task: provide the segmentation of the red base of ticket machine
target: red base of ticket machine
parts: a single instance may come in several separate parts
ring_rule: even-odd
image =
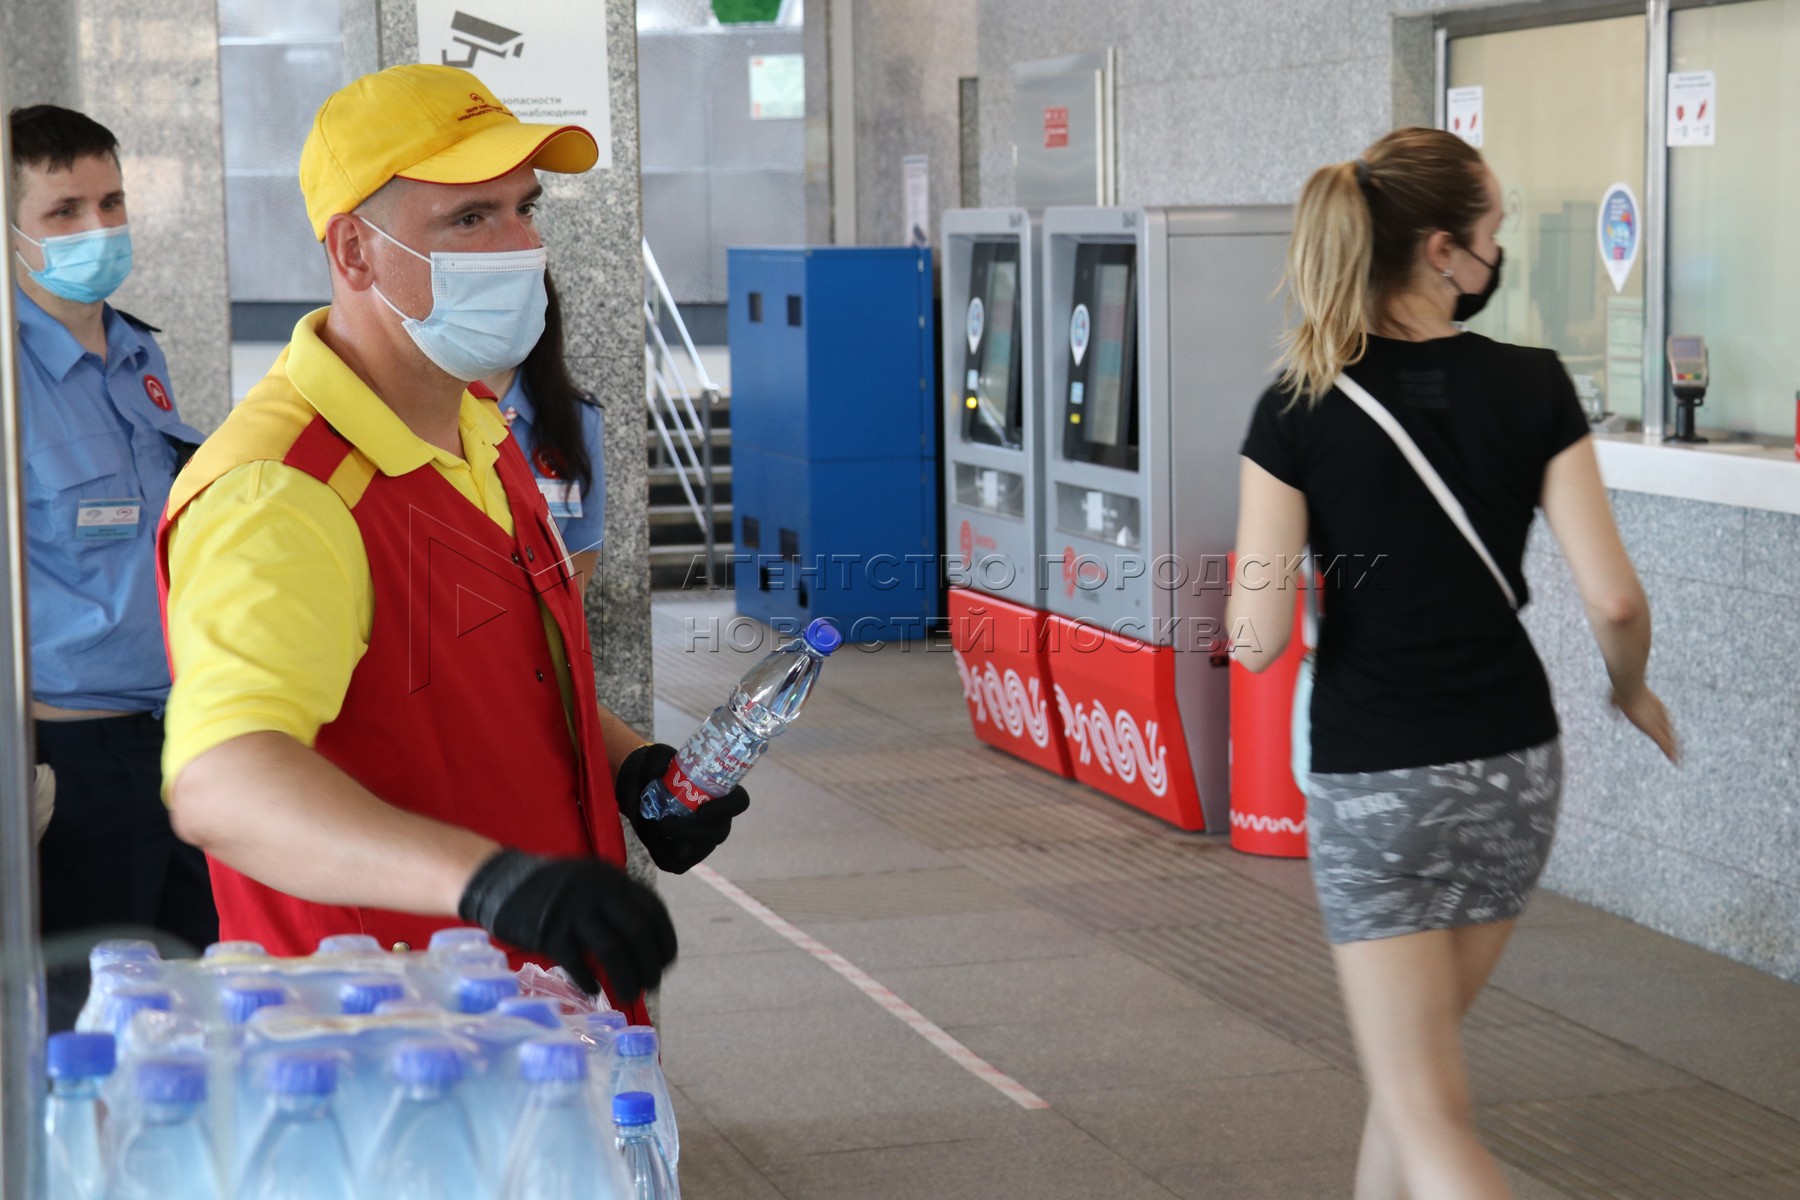
[[[1206,825],[1176,696],[1176,649],[1114,634],[1097,626],[1048,614],[1054,692],[1076,780],[1188,831],[1204,830]]]
[[[1285,653],[1259,675],[1234,662],[1231,666],[1230,691],[1230,842],[1234,850],[1255,855],[1295,858],[1307,857],[1306,802],[1293,777],[1291,755],[1293,699],[1298,672],[1305,652],[1302,637],[1302,617],[1296,604],[1296,625]]]
[[[975,735],[987,743],[1065,778],[1073,778],[1069,751],[1057,716],[1050,711],[1051,683],[1048,667],[1046,623],[1052,618],[1039,611],[969,589],[953,587],[948,590],[948,611],[952,644]]]

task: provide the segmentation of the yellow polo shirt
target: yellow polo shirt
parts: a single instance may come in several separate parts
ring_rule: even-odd
[[[170,532],[167,632],[174,681],[167,705],[163,773],[165,789],[194,757],[237,736],[259,731],[281,731],[310,746],[320,728],[336,718],[371,634],[374,594],[368,559],[351,507],[376,473],[397,477],[429,464],[510,536],[513,518],[495,463],[508,430],[493,403],[463,393],[459,418],[461,458],[421,439],[318,337],[328,308],[302,318],[283,354],[177,480],[170,509],[193,496]],[[327,484],[279,460],[316,412],[356,448]],[[563,663],[559,634],[545,612],[555,663]],[[565,705],[571,695],[566,672],[561,672]]]

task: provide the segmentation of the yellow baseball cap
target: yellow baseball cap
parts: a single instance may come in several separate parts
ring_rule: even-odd
[[[329,217],[352,210],[394,177],[443,184],[473,184],[495,179],[528,162],[538,169],[571,174],[586,172],[598,161],[598,146],[586,128],[521,123],[474,74],[454,67],[417,64],[396,66],[354,80],[330,96],[320,108],[300,156],[299,179],[314,234],[322,241]]]

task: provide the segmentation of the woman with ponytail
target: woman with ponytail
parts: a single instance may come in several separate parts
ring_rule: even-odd
[[[1313,876],[1370,1099],[1356,1182],[1356,1200],[1494,1200],[1510,1193],[1475,1131],[1460,1028],[1534,888],[1552,842],[1561,788],[1561,753],[1548,680],[1516,611],[1528,596],[1521,565],[1529,529],[1540,507],[1570,569],[1610,676],[1612,704],[1674,761],[1678,750],[1667,712],[1644,682],[1651,635],[1649,605],[1615,528],[1575,389],[1554,352],[1502,344],[1460,329],[1499,286],[1502,189],[1474,149],[1442,131],[1409,128],[1386,135],[1356,160],[1317,170],[1299,198],[1286,278],[1299,318],[1287,336],[1280,380],[1260,400],[1243,447],[1237,583],[1230,602],[1237,660],[1258,671],[1282,655],[1294,622],[1293,564],[1305,553],[1326,582],[1312,702],[1307,814]]]

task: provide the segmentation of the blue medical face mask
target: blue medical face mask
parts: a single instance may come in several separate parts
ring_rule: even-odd
[[[432,253],[428,258],[365,219],[365,223],[395,245],[430,264],[433,308],[425,319],[409,318],[375,286],[375,294],[402,319],[404,329],[427,358],[452,377],[467,383],[519,365],[543,335],[548,299],[544,280],[548,253],[542,248],[505,252]]]
[[[116,291],[130,273],[133,260],[129,226],[121,225],[34,240],[13,225],[14,233],[42,249],[45,265],[41,270],[33,269],[21,254],[17,255],[31,278],[52,294],[72,302],[91,303],[102,301]]]

